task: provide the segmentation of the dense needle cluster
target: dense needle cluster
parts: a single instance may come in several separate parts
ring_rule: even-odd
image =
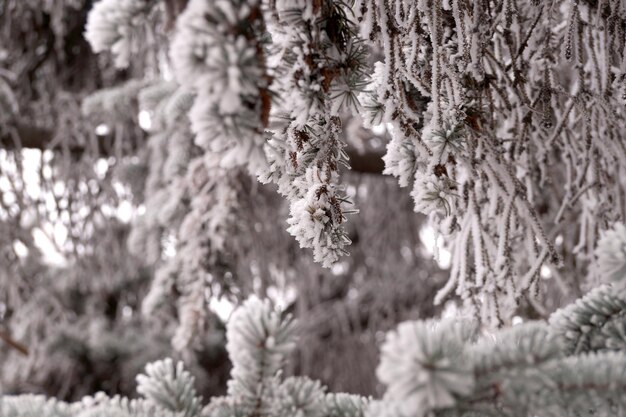
[[[516,1],[448,1],[358,0],[355,5],[361,36],[382,50],[383,59],[376,64],[369,91],[363,94],[363,119],[371,124],[387,123],[392,137],[385,158],[386,172],[397,177],[401,186],[412,185],[416,211],[426,214],[453,251],[450,279],[437,298],[438,303],[454,292],[479,310],[488,322],[502,321],[531,289],[537,290],[540,269],[548,263],[558,266],[571,259],[562,259],[555,247],[554,239],[579,240],[572,249],[578,260],[591,260],[598,232],[621,216],[614,208],[615,195],[624,195],[620,180],[601,188],[608,178],[620,178],[626,155],[621,135],[625,125],[621,92],[624,69],[623,5],[618,2]],[[563,220],[573,213],[580,216],[576,231],[562,231]]]
[[[626,295],[622,292],[612,296],[622,304],[609,306],[606,291],[594,291],[573,305],[555,313],[550,322],[529,322],[492,333],[480,334],[478,325],[463,320],[419,321],[401,323],[396,330],[389,332],[383,345],[377,375],[387,389],[381,400],[366,399],[355,395],[327,393],[321,383],[301,376],[284,378],[281,371],[295,343],[295,323],[272,307],[271,303],[254,297],[248,299],[233,313],[227,328],[227,347],[233,367],[226,397],[214,397],[204,409],[194,387],[194,380],[181,364],[168,359],[149,364],[144,375],[137,376],[138,391],[145,399],[133,400],[117,397],[110,398],[101,393],[70,404],[28,395],[2,397],[0,410],[6,417],[26,417],[34,414],[50,417],[178,416],[191,417],[235,416],[250,417],[261,415],[273,417],[348,417],[409,415],[420,416],[542,416],[578,415],[577,411],[584,410],[590,415],[623,416],[626,410],[623,393],[626,388],[626,359],[623,354],[625,344],[615,345],[615,335],[594,330],[593,345],[578,344],[576,349],[570,349],[573,334],[591,334],[584,317],[599,317],[595,311],[616,307],[610,320],[624,328]],[[607,344],[603,347],[596,343],[603,338]],[[592,319],[595,325],[601,324],[598,319]]]
[[[620,179],[626,158],[626,150],[620,138],[626,122],[621,113],[625,69],[623,24],[626,14],[619,2],[515,1],[358,0],[353,5],[334,0],[268,3],[225,0],[213,3],[192,0],[179,19],[169,54],[179,83],[197,93],[189,117],[196,144],[206,152],[206,159],[223,168],[245,166],[263,182],[274,182],[290,204],[288,231],[325,266],[332,266],[347,250],[350,240],[344,225],[351,204],[340,183],[340,167],[349,165],[342,134],[342,119],[350,112],[360,115],[365,127],[385,126],[391,138],[387,146],[384,173],[398,177],[400,186],[410,186],[416,210],[428,216],[430,224],[452,252],[450,279],[434,301],[438,304],[454,294],[487,323],[507,322],[521,302],[541,292],[541,269],[592,262],[599,231],[620,220],[623,189]],[[557,249],[558,240],[568,242],[567,254],[575,254],[577,262]],[[576,216],[575,227],[564,228]]]
[[[189,114],[192,130],[196,134],[195,143],[203,149],[220,156],[219,165],[226,168],[246,166],[253,175],[265,166],[265,157],[261,148],[264,142],[264,131],[268,121],[270,101],[269,84],[261,35],[265,28],[259,2],[237,1],[228,0],[215,2],[195,0],[190,2],[184,13],[179,17],[176,34],[172,41],[170,53],[175,73],[180,84],[194,89],[197,95]]]
[[[268,14],[268,28],[273,41],[270,48],[272,72],[276,79],[276,90],[279,98],[272,111],[272,124],[267,149],[271,167],[259,177],[262,182],[276,182],[278,191],[288,199],[290,204],[289,231],[298,241],[301,247],[313,249],[314,259],[329,267],[345,254],[350,241],[343,224],[351,210],[345,208],[351,204],[339,183],[339,170],[342,165],[349,166],[341,137],[341,111],[356,110],[360,104],[355,94],[365,85],[365,48],[357,36],[355,23],[347,4],[324,0],[318,3],[282,1]]]
[[[626,257],[625,196],[626,8],[621,0],[318,0],[196,0],[184,1],[100,0],[90,12],[85,35],[95,52],[112,51],[117,67],[131,67],[131,56],[146,38],[152,17],[172,10],[172,3],[185,6],[157,61],[162,69],[83,98],[81,117],[102,121],[100,132],[88,135],[93,140],[132,136],[115,128],[117,120],[147,119],[148,147],[131,165],[138,171],[116,172],[135,197],[144,192],[128,242],[132,252],[156,268],[154,279],[143,306],[148,315],[173,304],[178,325],[173,344],[179,350],[192,349],[208,325],[207,299],[216,286],[228,284],[238,254],[229,243],[244,215],[252,220],[253,204],[245,206],[249,175],[273,184],[288,203],[287,231],[325,267],[330,267],[349,252],[348,214],[355,213],[341,181],[342,169],[350,167],[343,124],[354,117],[367,129],[385,132],[384,173],[396,177],[400,186],[410,188],[413,205],[451,252],[450,278],[434,299],[437,305],[457,296],[473,320],[420,320],[401,323],[385,337],[376,374],[386,390],[378,400],[327,392],[322,383],[303,376],[288,376],[284,368],[295,343],[297,328],[290,317],[266,302],[252,296],[234,311],[227,324],[227,351],[233,366],[227,394],[203,407],[190,374],[170,359],[150,364],[138,379],[140,400],[98,394],[70,404],[35,396],[5,396],[0,401],[2,416],[95,417],[163,416],[283,417],[514,416],[626,416]],[[15,119],[20,112],[10,70],[0,73],[1,131],[20,137]],[[560,290],[559,300],[577,300],[562,309],[542,304],[542,290]],[[16,242],[27,242],[27,236],[10,236],[2,263],[12,270]],[[527,322],[503,329],[518,312]],[[15,212],[2,195],[3,216]],[[581,274],[564,279],[558,269]],[[253,293],[266,283],[252,283]],[[89,322],[94,333],[103,325]],[[90,249],[75,244],[76,253]]]

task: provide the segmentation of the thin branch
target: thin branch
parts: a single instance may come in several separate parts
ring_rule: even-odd
[[[0,330],[0,339],[1,339],[9,346],[20,352],[22,355],[27,356],[29,355],[29,351],[27,346],[15,340],[6,332]]]

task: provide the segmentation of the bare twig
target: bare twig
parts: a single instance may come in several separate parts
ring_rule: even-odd
[[[27,356],[29,355],[29,351],[27,346],[22,343],[19,342],[12,338],[7,332],[0,330],[0,339],[2,339],[6,344],[20,352],[22,355]]]

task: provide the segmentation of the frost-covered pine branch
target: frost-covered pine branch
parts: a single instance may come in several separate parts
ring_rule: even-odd
[[[268,397],[275,389],[275,383],[274,379],[284,363],[287,355],[294,346],[293,323],[289,318],[283,319],[278,311],[274,311],[268,300],[262,301],[254,297],[249,299],[238,309],[234,312],[227,326],[227,348],[233,367],[231,374],[232,377],[228,385],[228,393],[247,414],[254,415],[265,413],[272,404],[268,401]]]
[[[597,246],[596,269],[602,284],[594,288],[583,297],[568,306],[557,311],[550,317],[550,323],[555,333],[562,338],[566,352],[571,353],[622,351],[626,346],[626,231],[623,224],[619,223],[612,228],[604,232]]]
[[[194,378],[184,368],[182,362],[175,363],[170,358],[146,365],[145,373],[137,377],[138,386],[137,390],[144,398],[131,400],[125,397],[110,397],[102,393],[85,397],[81,401],[70,404],[33,395],[11,396],[0,397],[0,415],[8,417],[182,417],[238,416],[243,417],[265,416],[270,417],[285,417],[297,415],[304,417],[362,417],[368,401],[356,395],[342,394],[328,394],[325,387],[319,382],[301,376],[283,378],[281,372],[288,355],[294,347],[294,323],[290,317],[282,317],[281,313],[273,308],[268,300],[263,301],[251,296],[233,314],[227,326],[227,347],[233,366],[227,397],[213,397],[210,403],[202,409],[199,397],[194,387]]]
[[[451,319],[404,322],[388,334],[382,347],[377,375],[388,388],[381,399],[372,401],[353,395],[328,393],[320,383],[301,376],[283,378],[281,370],[294,344],[294,322],[271,306],[270,302],[253,297],[244,302],[233,314],[227,326],[227,348],[233,364],[227,396],[214,398],[202,411],[189,373],[169,359],[147,365],[146,374],[138,377],[139,391],[146,399],[132,400],[99,394],[71,405],[34,396],[3,397],[0,406],[3,413],[11,417],[31,416],[33,412],[47,417],[86,416],[198,416],[283,417],[296,415],[305,417],[340,416],[350,417],[411,415],[418,416],[568,416],[581,415],[626,416],[626,359],[623,346],[605,350],[572,350],[564,338],[560,320],[530,322],[492,332],[481,332],[480,327],[469,321]],[[555,317],[571,315],[572,306],[555,313]],[[625,323],[623,307],[617,318]],[[587,302],[598,295],[587,295]],[[585,308],[580,302],[576,308]]]
[[[470,302],[484,320],[494,323],[509,317],[521,298],[538,290],[539,269],[546,264],[562,264],[553,242],[556,237],[579,240],[571,246],[578,261],[591,262],[598,230],[622,216],[614,203],[624,195],[623,183],[607,179],[621,177],[626,155],[620,136],[626,122],[621,110],[624,67],[624,42],[618,22],[624,22],[625,10],[616,2],[521,1],[481,2],[462,0],[439,1],[359,0],[354,4],[361,36],[381,51],[383,59],[375,64],[368,90],[361,95],[363,121],[376,125],[386,123],[392,137],[387,149],[385,173],[397,176],[401,186],[411,185],[416,210],[429,216],[431,225],[445,238],[453,253],[450,279],[435,301],[440,302],[453,293]],[[563,232],[564,215],[579,216],[574,231]]]
[[[624,315],[626,310],[626,298],[618,293],[615,288],[607,285],[595,288],[574,303],[554,313],[551,317],[551,324],[557,334],[563,338],[567,352],[577,353],[612,350],[622,350],[626,345],[626,319]]]
[[[389,333],[381,350],[381,361],[377,371],[378,379],[388,387],[383,400],[388,403],[386,412],[407,415],[425,416],[433,409],[450,407],[455,404],[455,396],[469,395],[474,387],[474,377],[471,366],[464,350],[467,335],[462,334],[462,326],[468,323],[455,323],[451,321],[439,323],[425,321],[423,322],[405,322],[399,325],[397,330]],[[397,408],[390,404],[395,404]]]
[[[368,400],[356,395],[326,393],[326,388],[321,383],[302,376],[283,378],[281,371],[288,355],[295,346],[295,324],[290,316],[282,317],[281,313],[273,308],[269,300],[262,301],[255,297],[250,297],[233,314],[227,325],[227,349],[233,365],[227,396],[214,398],[204,411],[210,415],[237,415],[243,417],[252,417],[262,415],[277,417],[299,416],[306,417],[362,417]]]
[[[265,158],[262,148],[264,141],[264,130],[267,125],[271,101],[270,78],[267,74],[262,36],[264,24],[259,2],[234,0],[211,2],[192,0],[178,20],[176,33],[172,42],[170,55],[178,81],[183,85],[191,87],[197,94],[189,115],[192,129],[196,135],[195,144],[210,152],[220,155],[219,165],[224,168],[244,166],[252,173],[256,173],[266,165]]]
[[[401,186],[411,186],[416,211],[425,214],[452,251],[450,280],[435,300],[438,304],[453,294],[463,299],[485,322],[500,323],[509,319],[523,298],[541,292],[541,268],[575,262],[570,257],[563,260],[554,243],[560,238],[575,241],[570,249],[587,265],[593,258],[598,230],[622,218],[616,203],[625,192],[619,180],[606,187],[600,185],[620,176],[626,157],[626,150],[619,139],[626,122],[620,112],[624,77],[624,41],[619,32],[626,13],[616,2],[583,3],[551,0],[544,5],[533,0],[510,2],[360,0],[352,4],[331,0],[312,2],[223,0],[215,3],[191,0],[178,20],[170,47],[171,63],[178,81],[191,95],[193,102],[189,117],[196,144],[221,168],[245,167],[265,182],[274,182],[290,204],[289,230],[303,248],[312,248],[315,260],[328,267],[346,253],[350,240],[344,226],[351,205],[340,182],[340,166],[349,165],[341,136],[341,118],[346,111],[359,112],[366,127],[386,125],[391,137],[385,157],[385,173],[397,176]],[[575,228],[566,228],[565,216],[576,215]],[[103,14],[104,4],[92,12],[94,21]]]
[[[91,45],[95,53],[110,50],[115,57],[115,65],[120,68],[128,67],[131,54],[137,50],[137,45],[133,42],[133,38],[136,33],[146,21],[146,16],[156,2],[148,0],[102,0],[97,2],[90,13],[85,32],[85,37]]]
[[[202,398],[198,397],[194,385],[195,379],[185,370],[182,362],[175,363],[169,358],[164,360],[151,363],[146,366],[146,375],[137,375],[137,392],[145,397],[150,401],[166,409],[176,413],[182,417],[192,417],[198,414]]]
[[[380,380],[387,385],[387,391],[381,400],[373,402],[368,411],[369,415],[396,415],[487,416],[491,415],[522,416],[626,415],[626,404],[624,394],[626,390],[626,358],[623,354],[624,344],[615,342],[614,333],[607,329],[625,325],[626,297],[623,293],[613,297],[613,304],[608,303],[607,294],[604,290],[592,292],[574,304],[554,313],[549,324],[545,322],[530,322],[493,332],[481,334],[471,324],[452,320],[405,322],[388,334],[381,351],[381,361],[377,371]]]
[[[358,36],[352,12],[344,3],[332,0],[325,0],[317,4],[310,2],[276,2],[276,9],[268,12],[268,28],[273,40],[269,62],[277,82],[274,88],[280,98],[272,109],[271,135],[267,148],[270,166],[260,177],[262,182],[275,182],[290,204],[289,232],[297,239],[301,247],[313,249],[314,259],[326,266],[330,266],[347,253],[345,247],[351,243],[343,226],[351,204],[339,183],[338,171],[342,165],[349,166],[340,135],[341,129],[340,110],[345,109],[355,112],[360,106],[357,94],[365,85],[365,48]]]

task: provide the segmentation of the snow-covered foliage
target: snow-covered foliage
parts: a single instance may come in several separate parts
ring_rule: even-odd
[[[226,397],[213,397],[208,405],[202,409],[200,405],[201,398],[197,396],[193,379],[180,362],[176,365],[170,358],[146,365],[146,374],[138,375],[138,391],[144,398],[133,400],[121,397],[108,397],[103,393],[86,397],[81,401],[69,404],[32,395],[0,397],[0,415],[8,417],[29,417],[33,416],[56,417],[190,417],[231,416],[251,417],[262,415],[273,417],[301,416],[306,417],[362,417],[367,403],[362,397],[345,394],[328,394],[320,382],[303,377],[282,378],[281,369],[295,342],[294,322],[273,308],[268,300],[263,301],[253,297],[247,300],[233,314],[227,328],[228,350],[233,366],[228,393]]]
[[[200,408],[200,404],[201,398],[198,397],[194,386],[195,381],[193,377],[185,370],[182,362],[174,363],[172,359],[168,358],[167,359],[151,363],[146,366],[146,375],[141,374],[137,376],[137,392],[156,405],[176,413],[181,417],[191,417],[197,414]]]
[[[307,171],[304,178],[299,178],[294,181],[304,196],[293,201],[290,206],[289,227],[287,231],[294,236],[302,248],[313,248],[314,260],[328,267],[337,261],[340,255],[347,253],[343,247],[351,242],[343,230],[333,226],[344,222],[344,213],[341,208],[341,197],[336,195],[336,190],[323,180],[325,175],[316,166]]]
[[[150,10],[153,4],[150,0],[102,0],[97,2],[90,13],[85,32],[85,38],[89,41],[95,53],[110,50],[115,57],[115,65],[120,68],[128,67],[130,60],[131,54],[137,50],[137,43],[132,41],[134,36],[145,20],[145,16]]]
[[[268,12],[268,29],[272,37],[271,55],[267,62],[277,80],[274,89],[281,99],[273,105],[271,117],[273,123],[267,149],[270,166],[260,177],[262,182],[275,182],[279,191],[290,203],[289,233],[295,237],[302,248],[312,248],[315,260],[328,267],[335,263],[341,255],[347,254],[346,247],[350,241],[343,224],[351,210],[347,209],[351,204],[339,184],[338,172],[341,166],[348,164],[341,133],[340,111],[344,109],[355,111],[360,105],[355,93],[364,86],[365,72],[365,52],[363,44],[356,34],[356,24],[346,3],[324,0],[315,5],[311,2],[277,2],[275,11]]]
[[[623,195],[623,170],[626,154],[621,137],[626,121],[622,113],[623,41],[615,22],[624,20],[625,9],[618,2],[514,1],[491,2],[451,1],[358,0],[354,6],[360,23],[360,35],[382,49],[383,60],[376,63],[369,90],[362,94],[364,121],[391,125],[385,172],[397,176],[402,187],[412,182],[415,210],[429,216],[432,225],[445,237],[453,252],[450,280],[436,299],[439,303],[453,292],[474,304],[487,321],[496,322],[509,316],[519,301],[537,284],[540,268],[550,262],[557,266],[563,263],[553,241],[560,233],[578,241],[573,250],[579,260],[591,261],[598,228],[621,217],[614,195]],[[580,234],[562,232],[562,226],[570,212],[579,217],[575,230]],[[609,178],[616,179],[608,187],[599,187]]]
[[[624,323],[624,311],[626,307],[626,299],[623,293],[608,285],[603,285],[594,289],[574,303],[554,313],[550,318],[550,322],[555,331],[564,341],[564,345],[567,352],[576,353],[615,350],[622,350],[626,345],[626,323]]]
[[[386,335],[376,375],[387,390],[378,401],[328,392],[322,383],[283,369],[296,346],[294,322],[265,301],[249,298],[229,317],[227,351],[233,366],[227,393],[202,409],[190,375],[171,359],[150,365],[138,380],[141,401],[97,395],[74,405],[32,397],[7,397],[7,415],[162,416],[320,417],[325,416],[538,416],[625,415],[626,281],[625,173],[626,9],[619,0],[293,0],[100,0],[91,9],[84,34],[95,52],[111,51],[120,70],[84,76],[107,61],[87,55],[81,68],[83,26],[63,17],[68,7],[85,12],[88,1],[44,2],[7,0],[7,15],[29,16],[17,25],[0,14],[0,32],[20,45],[0,48],[0,159],[0,280],[0,332],[5,380],[35,375],[50,352],[45,378],[57,370],[73,369],[72,356],[99,363],[121,356],[123,377],[164,348],[163,337],[171,338],[176,351],[188,360],[205,347],[214,319],[207,306],[226,293],[234,306],[252,293],[271,296],[299,315],[328,323],[317,340],[370,330],[368,344],[391,328],[416,301],[403,292],[405,281],[424,286],[424,298],[473,318],[473,322],[430,319],[404,322]],[[354,195],[366,206],[377,190],[363,179],[346,186],[347,171],[368,146],[387,151],[374,171],[394,176],[428,227],[368,234],[347,223]],[[366,273],[379,258],[412,260],[422,256],[421,234],[428,235],[450,255],[448,280],[436,296],[429,291],[434,280],[424,269],[390,267],[389,285],[372,286]],[[35,233],[51,241],[64,234],[59,254],[73,253],[64,262],[87,276],[82,287],[76,276],[55,286],[39,260]],[[267,223],[287,219],[282,228],[329,273],[319,273],[291,246],[267,237]],[[21,148],[42,148],[37,185],[24,174]],[[397,252],[363,253],[357,262],[345,259],[352,240],[390,246]],[[271,184],[286,201],[284,207],[254,200],[267,189],[249,179]],[[127,243],[134,260],[121,256],[119,246],[96,246],[118,231],[115,242],[126,241],[126,228],[131,228]],[[373,219],[381,232],[398,213],[390,210]],[[68,307],[87,295],[101,294],[97,303]],[[163,327],[163,334],[142,322],[150,317]],[[109,227],[116,217],[126,217],[120,229]],[[22,368],[11,359],[18,354],[28,358]],[[57,181],[62,170],[81,174]],[[368,310],[380,311],[382,326]],[[132,316],[141,301],[143,317]],[[337,299],[351,306],[335,310]],[[520,320],[527,323],[509,328],[501,327]],[[174,19],[172,31],[160,23]],[[127,216],[116,213],[124,203]],[[80,269],[87,258],[93,267]],[[41,195],[30,198],[29,187]]]
[[[464,346],[466,340],[463,336],[461,327],[469,323],[455,323],[451,321],[439,323],[427,321],[423,322],[405,322],[400,324],[396,331],[389,332],[381,351],[381,362],[377,371],[378,378],[388,387],[384,400],[398,404],[397,412],[401,415],[426,416],[431,409],[451,407],[455,404],[455,396],[469,395],[474,387],[474,376],[471,370],[469,359],[465,357]]]
[[[233,368],[227,397],[214,397],[203,410],[193,385],[193,379],[180,363],[176,365],[169,359],[148,364],[145,375],[138,376],[138,391],[146,399],[133,400],[101,394],[70,404],[28,395],[3,397],[0,406],[2,416],[15,417],[38,415],[49,417],[81,416],[183,416],[187,417],[232,416],[304,417],[423,416],[554,416],[577,415],[584,409],[584,415],[625,416],[626,362],[623,345],[607,344],[608,350],[589,347],[572,351],[562,334],[569,336],[572,330],[563,330],[561,317],[570,316],[572,309],[579,309],[579,314],[592,313],[588,306],[602,304],[602,293],[596,292],[587,295],[583,301],[556,313],[550,324],[538,321],[526,323],[492,333],[480,334],[475,324],[464,320],[422,321],[404,322],[388,334],[381,350],[381,358],[377,373],[387,389],[381,400],[371,400],[352,395],[328,393],[321,383],[301,376],[283,378],[281,370],[294,344],[294,324],[290,317],[285,317],[268,302],[253,297],[244,302],[233,314],[228,324],[227,345]],[[615,312],[614,320],[624,326],[624,308]],[[622,307],[626,306],[626,298],[621,294]]]
[[[264,130],[268,122],[270,102],[269,77],[266,70],[263,42],[261,38],[264,25],[259,2],[234,0],[211,2],[200,0],[192,0],[179,18],[177,30],[171,45],[171,59],[179,83],[193,88],[197,95],[189,115],[196,145],[220,156],[219,166],[226,168],[245,166],[253,174],[260,171],[266,164],[262,146],[264,142]]]
[[[387,391],[381,400],[373,402],[367,413],[372,416],[416,415],[469,416],[522,416],[625,415],[626,411],[623,394],[626,382],[624,345],[617,345],[606,336],[604,348],[597,344],[600,334],[575,317],[597,317],[593,323],[602,326],[602,317],[593,313],[604,307],[603,314],[608,314],[605,292],[589,294],[575,304],[555,313],[548,324],[544,322],[530,322],[494,332],[481,335],[468,322],[444,320],[438,323],[430,321],[405,322],[388,335],[381,353],[381,361],[377,372],[381,381],[387,385]],[[622,294],[620,299],[622,308],[613,310],[615,324],[624,325],[624,307],[626,300]],[[590,333],[585,342],[576,344],[572,339],[576,332]],[[576,322],[577,328],[563,326],[569,320]],[[593,339],[595,347],[587,343]]]
[[[386,126],[389,133],[384,173],[397,177],[401,186],[410,186],[415,210],[428,216],[430,225],[452,251],[450,278],[434,301],[438,304],[455,294],[484,321],[495,324],[507,321],[525,298],[542,293],[541,270],[576,263],[586,267],[593,259],[598,231],[623,218],[620,207],[626,151],[619,137],[626,123],[621,113],[624,39],[618,34],[626,13],[616,2],[583,3],[551,0],[546,5],[530,0],[510,2],[359,0],[352,5],[337,1],[265,3],[261,1],[226,0],[215,2],[192,0],[179,18],[169,52],[177,81],[196,95],[188,118],[197,144],[219,168],[245,167],[263,182],[274,182],[290,204],[288,230],[303,248],[311,248],[316,261],[329,268],[348,252],[350,241],[345,225],[351,204],[340,182],[340,167],[349,165],[341,125],[347,112],[359,113],[366,127]],[[568,239],[566,258],[557,248],[557,240]],[[102,5],[91,14],[100,16]],[[575,216],[574,227],[565,227]],[[615,178],[608,187],[599,185]]]

